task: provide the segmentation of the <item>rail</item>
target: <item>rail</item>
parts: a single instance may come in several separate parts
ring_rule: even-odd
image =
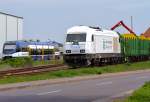
[[[16,69],[5,71],[0,71],[0,77],[2,78],[6,76],[19,75],[24,75],[25,73],[25,75],[29,74],[42,73],[43,72],[54,71],[66,69],[70,68],[66,65],[62,64],[57,64],[59,65],[49,65],[34,67],[24,68],[20,69]]]

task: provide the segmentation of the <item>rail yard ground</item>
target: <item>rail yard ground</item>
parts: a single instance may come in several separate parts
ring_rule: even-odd
[[[142,70],[146,69],[150,69],[150,61],[146,61],[144,62],[129,63],[123,64],[113,65],[97,67],[92,67],[84,68],[74,69],[64,70],[49,72],[45,72],[37,74],[29,75],[10,76],[6,76],[6,77],[0,79],[0,84],[5,84],[14,83],[30,81],[40,80],[53,79],[59,78],[74,77],[79,76],[94,75],[98,75],[106,73],[113,73],[129,71]]]

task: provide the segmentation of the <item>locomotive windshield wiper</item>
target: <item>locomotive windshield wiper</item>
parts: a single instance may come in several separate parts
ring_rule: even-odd
[[[73,40],[73,44],[71,45],[79,45],[79,42],[77,40]]]

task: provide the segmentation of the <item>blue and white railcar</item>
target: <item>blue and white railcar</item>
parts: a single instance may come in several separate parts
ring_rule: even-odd
[[[20,57],[25,57],[29,56],[29,51],[28,53],[27,48],[29,44],[28,42],[20,41],[8,41],[4,43],[3,48],[3,58],[7,58]]]
[[[103,62],[108,62],[112,60],[116,61],[120,59],[121,57],[121,52],[119,38],[119,34],[113,31],[109,30],[105,30],[98,27],[80,26],[75,26],[67,30],[66,39],[64,46],[64,59],[66,63],[74,65],[84,65],[99,64]]]
[[[8,41],[4,43],[3,50],[3,56],[4,60],[6,58],[24,57],[26,57],[30,56],[34,59],[32,60],[48,60],[52,59],[54,52],[54,46],[52,45],[48,42],[34,42],[18,41]]]

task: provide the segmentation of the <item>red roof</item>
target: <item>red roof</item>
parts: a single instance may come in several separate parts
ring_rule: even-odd
[[[150,26],[146,31],[146,32],[142,34],[142,35],[146,37],[150,37]]]

